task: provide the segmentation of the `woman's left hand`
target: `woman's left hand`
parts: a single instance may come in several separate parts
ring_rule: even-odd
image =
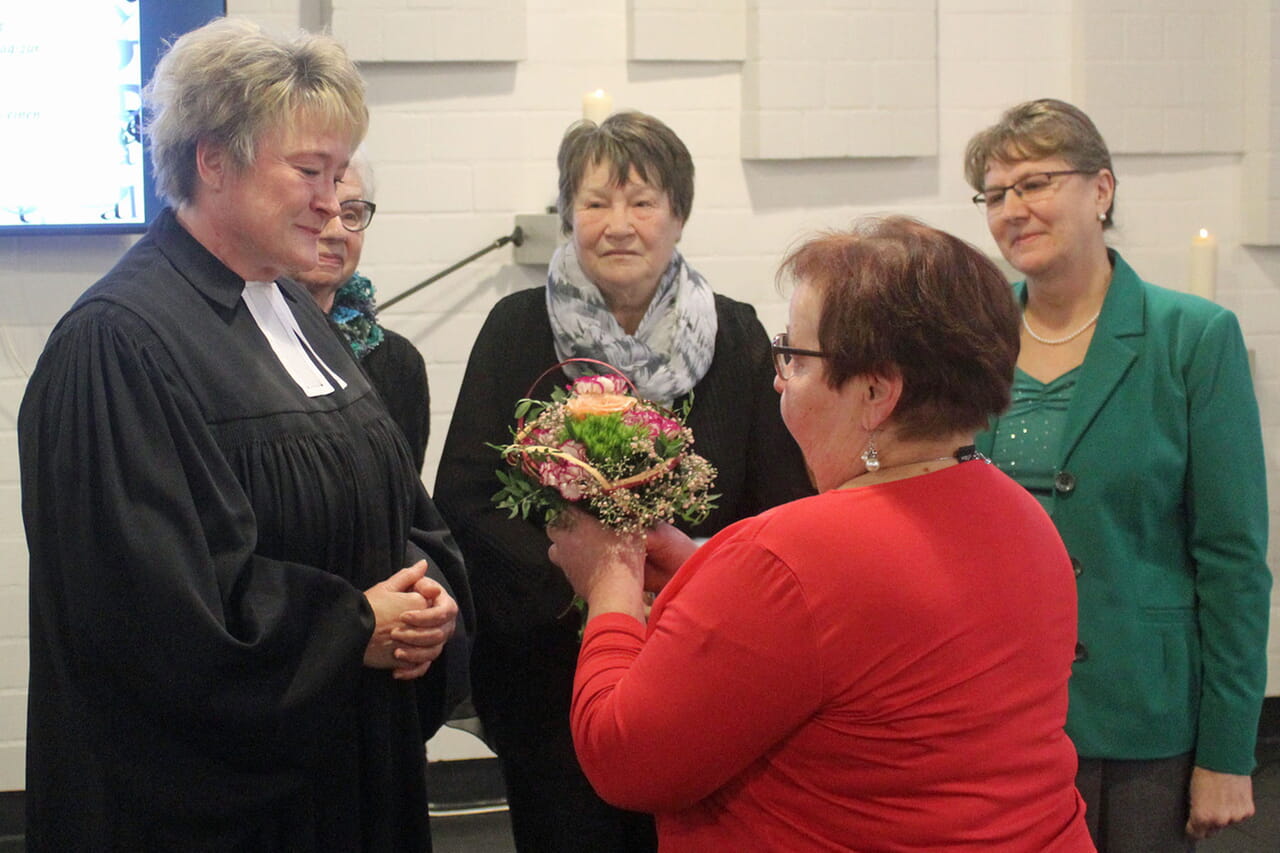
[[[1204,840],[1229,825],[1243,821],[1253,816],[1255,809],[1252,792],[1252,781],[1250,776],[1217,772],[1197,766],[1193,768],[1190,785],[1190,813],[1186,828],[1186,835],[1197,840]]]
[[[561,568],[577,594],[587,601],[589,617],[606,612],[620,612],[644,619],[643,586],[645,558],[644,536],[634,534],[620,534],[606,527],[593,517],[573,508],[565,511],[546,531],[552,542],[548,550],[550,560]]]
[[[689,536],[670,524],[662,523],[649,530],[645,537],[646,560],[645,571],[645,590],[655,594],[661,591],[687,559],[697,551],[698,545]]]

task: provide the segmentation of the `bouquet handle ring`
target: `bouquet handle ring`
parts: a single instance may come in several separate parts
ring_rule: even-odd
[[[636,386],[622,371],[607,362],[586,357],[572,357],[553,365],[547,369],[535,379],[526,393],[525,398],[532,398],[534,392],[540,383],[556,371],[560,370],[570,363],[583,363],[597,365],[608,369],[612,374],[617,376],[623,380],[633,393],[636,391]],[[517,429],[522,430],[524,426],[524,417],[517,419]]]

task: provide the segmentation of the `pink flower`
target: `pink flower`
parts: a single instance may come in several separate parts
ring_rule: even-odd
[[[559,460],[553,460],[540,464],[539,469],[540,481],[542,485],[549,486],[556,489],[562,497],[572,502],[580,500],[583,493],[583,477],[578,468],[570,463]]]
[[[626,382],[622,377],[612,374],[579,377],[574,381],[571,387],[571,393],[575,395],[592,394],[627,394],[629,390]]]
[[[540,484],[554,488],[568,501],[575,502],[581,499],[584,493],[584,485],[588,476],[581,467],[563,459],[553,457],[537,464],[537,474]],[[586,449],[580,442],[570,441],[560,447],[561,451],[574,458],[586,461]]]
[[[543,446],[554,446],[555,436],[555,431],[547,428],[536,428],[530,432],[522,443]]]
[[[664,415],[659,412],[644,408],[635,408],[623,414],[623,423],[633,426],[642,425],[648,427],[651,435],[659,435],[672,436],[680,432],[682,427],[679,421]]]

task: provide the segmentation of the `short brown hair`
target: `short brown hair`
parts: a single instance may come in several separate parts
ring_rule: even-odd
[[[1057,99],[1045,98],[1022,103],[1008,109],[997,123],[977,133],[968,143],[965,155],[965,178],[976,191],[982,191],[986,171],[992,161],[1008,164],[1029,160],[1061,157],[1075,169],[1090,173],[1097,173],[1104,169],[1114,174],[1109,150],[1102,136],[1092,121],[1083,111],[1071,104]],[[1112,202],[1105,214],[1104,227],[1112,227],[1115,197],[1113,192]]]
[[[686,222],[691,212],[694,190],[694,166],[688,149],[671,128],[655,117],[637,111],[625,111],[611,115],[600,124],[587,120],[577,122],[566,131],[558,151],[559,185],[558,208],[564,235],[571,233],[573,224],[573,202],[587,169],[599,163],[609,164],[613,181],[619,186],[625,185],[633,168],[642,181],[663,190],[667,194],[673,213],[681,223]]]
[[[201,140],[225,145],[236,168],[243,171],[253,163],[258,139],[294,119],[299,111],[331,130],[349,135],[353,150],[364,137],[368,124],[364,82],[345,50],[332,37],[302,32],[286,39],[272,35],[253,22],[237,18],[219,18],[178,38],[163,56],[143,94],[148,118],[145,129],[150,139],[158,192],[175,208],[192,201],[197,183],[196,150]]]
[[[904,390],[891,418],[902,439],[936,438],[964,429],[980,429],[1009,405],[1012,379],[1019,350],[1019,315],[1009,282],[982,252],[960,239],[904,216],[860,219],[851,230],[818,234],[790,253],[782,263],[778,276],[816,287],[821,294],[818,335],[829,386],[838,389],[855,376],[876,373],[901,376]]]

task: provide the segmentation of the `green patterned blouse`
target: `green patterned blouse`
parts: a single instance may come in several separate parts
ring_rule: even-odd
[[[1068,408],[1074,391],[1079,370],[1078,366],[1048,383],[1043,383],[1019,369],[1015,370],[1010,408],[998,420],[995,426],[992,459],[997,466],[1034,495],[1051,515],[1055,468]]]

